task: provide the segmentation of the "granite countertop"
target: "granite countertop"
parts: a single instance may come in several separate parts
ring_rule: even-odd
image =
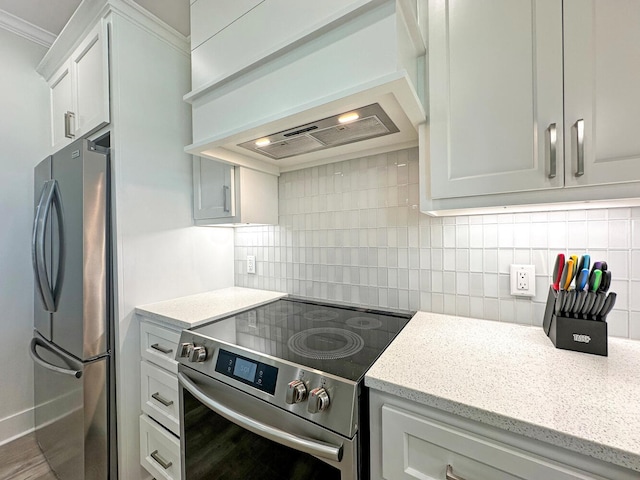
[[[420,312],[419,311],[367,373],[365,383],[368,387],[577,452],[640,472],[640,341],[609,338],[607,357],[556,349],[541,328]]]
[[[240,311],[262,305],[286,296],[286,293],[238,287],[232,287],[178,298],[161,302],[139,306],[135,309],[136,313],[147,318],[186,329],[195,327],[202,324],[234,314]]]

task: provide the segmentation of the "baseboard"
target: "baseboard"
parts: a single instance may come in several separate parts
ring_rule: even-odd
[[[10,416],[0,419],[0,446],[10,442],[34,431],[34,408],[30,408],[14,414]]]

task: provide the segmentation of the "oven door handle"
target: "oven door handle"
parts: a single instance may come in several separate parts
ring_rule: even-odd
[[[231,409],[207,396],[202,390],[185,375],[180,371],[177,376],[180,384],[203,404],[216,413],[239,426],[258,435],[275,442],[315,456],[339,462],[341,461],[343,453],[343,445],[337,446],[297,436],[255,420]]]

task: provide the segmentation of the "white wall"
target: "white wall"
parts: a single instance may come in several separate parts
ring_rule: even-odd
[[[181,100],[189,88],[189,55],[169,46],[159,38],[150,35],[117,15],[113,22],[112,67],[112,157],[115,176],[116,240],[118,296],[117,303],[119,350],[117,359],[118,385],[120,477],[133,480],[140,476],[138,418],[140,414],[140,346],[139,323],[133,311],[135,306],[233,285],[233,229],[192,227],[192,169],[191,156],[185,154],[182,147],[191,141],[190,106]]]
[[[33,313],[32,275],[30,242],[33,210],[33,168],[46,154],[49,131],[48,118],[48,90],[45,82],[34,70],[45,52],[45,48],[0,28],[0,184],[0,366],[0,444],[33,428],[33,364],[28,354],[28,345],[32,335]]]

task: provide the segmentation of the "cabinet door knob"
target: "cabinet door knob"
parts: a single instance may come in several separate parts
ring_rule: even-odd
[[[466,480],[462,477],[458,476],[453,473],[453,468],[451,465],[447,465],[446,474],[446,480]]]
[[[546,131],[548,137],[549,151],[548,149],[549,165],[549,171],[548,178],[555,178],[557,173],[557,135],[556,124],[552,122],[549,126]]]
[[[65,137],[68,138],[74,138],[75,136],[72,132],[71,121],[75,116],[73,112],[69,111],[68,111],[64,113],[64,118],[65,126],[64,124],[65,132]]]
[[[584,119],[579,119],[575,124],[577,144],[577,169],[575,175],[577,177],[584,175]]]

